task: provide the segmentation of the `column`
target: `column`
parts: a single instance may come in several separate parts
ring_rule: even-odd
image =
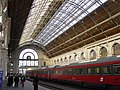
[[[1,38],[0,43],[0,70],[4,71],[3,72],[3,80],[4,80],[7,73],[7,66],[8,58],[7,51],[4,47],[3,49],[2,43],[3,41]]]
[[[6,74],[7,76],[7,70],[8,58],[8,51],[7,50],[3,48],[1,51],[2,55],[2,60],[3,68],[2,66],[3,70],[3,79],[4,81]]]

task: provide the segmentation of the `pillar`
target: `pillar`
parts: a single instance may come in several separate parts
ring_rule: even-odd
[[[7,53],[9,52],[4,48],[3,48],[2,44],[3,40],[0,40],[0,70],[4,71],[3,72],[3,79],[4,81],[6,74],[7,76],[7,67],[8,57]]]

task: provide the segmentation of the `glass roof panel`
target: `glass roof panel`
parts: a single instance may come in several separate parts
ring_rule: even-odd
[[[26,42],[26,40],[32,39],[31,38],[31,36],[34,31],[36,28],[38,24],[42,18],[42,17],[45,13],[49,6],[53,0],[34,0],[30,11],[27,19],[25,24],[23,32],[21,37],[20,44]],[[29,32],[29,34],[27,33],[25,32]]]
[[[51,19],[46,25],[43,29],[38,35],[36,38],[36,40],[40,42],[43,46],[45,46],[51,42],[53,40],[64,32],[75,24],[86,16],[97,8],[102,4],[106,2],[108,0],[65,0],[65,1],[55,14],[53,16]]]

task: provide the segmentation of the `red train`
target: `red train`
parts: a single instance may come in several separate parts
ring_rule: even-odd
[[[43,69],[31,70],[26,72],[26,75],[30,77],[34,77],[34,75],[36,75],[41,79],[55,80],[60,81],[65,81],[73,83],[78,83],[82,85],[85,84],[97,84],[102,86],[106,86],[112,90],[116,90],[117,87],[117,90],[120,90],[120,61],[120,57],[114,56],[111,57],[98,59],[95,61],[88,62],[84,63],[76,63],[65,66],[57,66],[53,68],[47,68]]]

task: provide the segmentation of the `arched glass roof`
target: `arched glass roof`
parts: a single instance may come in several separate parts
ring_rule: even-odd
[[[22,37],[20,41],[20,44],[26,41],[26,40],[30,41],[28,40],[31,39],[31,36],[34,31],[39,23],[43,16],[47,10],[49,6],[53,0],[34,0],[30,11],[25,25],[24,28],[22,35]]]
[[[108,0],[64,0],[65,1],[64,2],[61,6],[56,12],[45,26],[40,32],[35,39],[37,41],[42,45],[45,46],[64,32],[74,25],[79,21],[82,19],[97,8],[107,1]],[[20,42],[20,44],[33,39],[32,36],[32,35],[36,29],[37,26],[39,25],[40,21],[43,17],[45,13],[49,7],[49,5],[55,0],[34,0],[34,1],[27,19],[22,36]],[[60,0],[58,1],[64,1],[62,0]]]
[[[35,39],[37,40],[44,46],[45,46],[53,40],[64,32],[75,24],[86,16],[97,8],[101,5],[107,1],[108,0],[65,0],[65,2],[63,4],[51,19],[44,29],[43,30],[43,31],[39,33],[38,37]]]

